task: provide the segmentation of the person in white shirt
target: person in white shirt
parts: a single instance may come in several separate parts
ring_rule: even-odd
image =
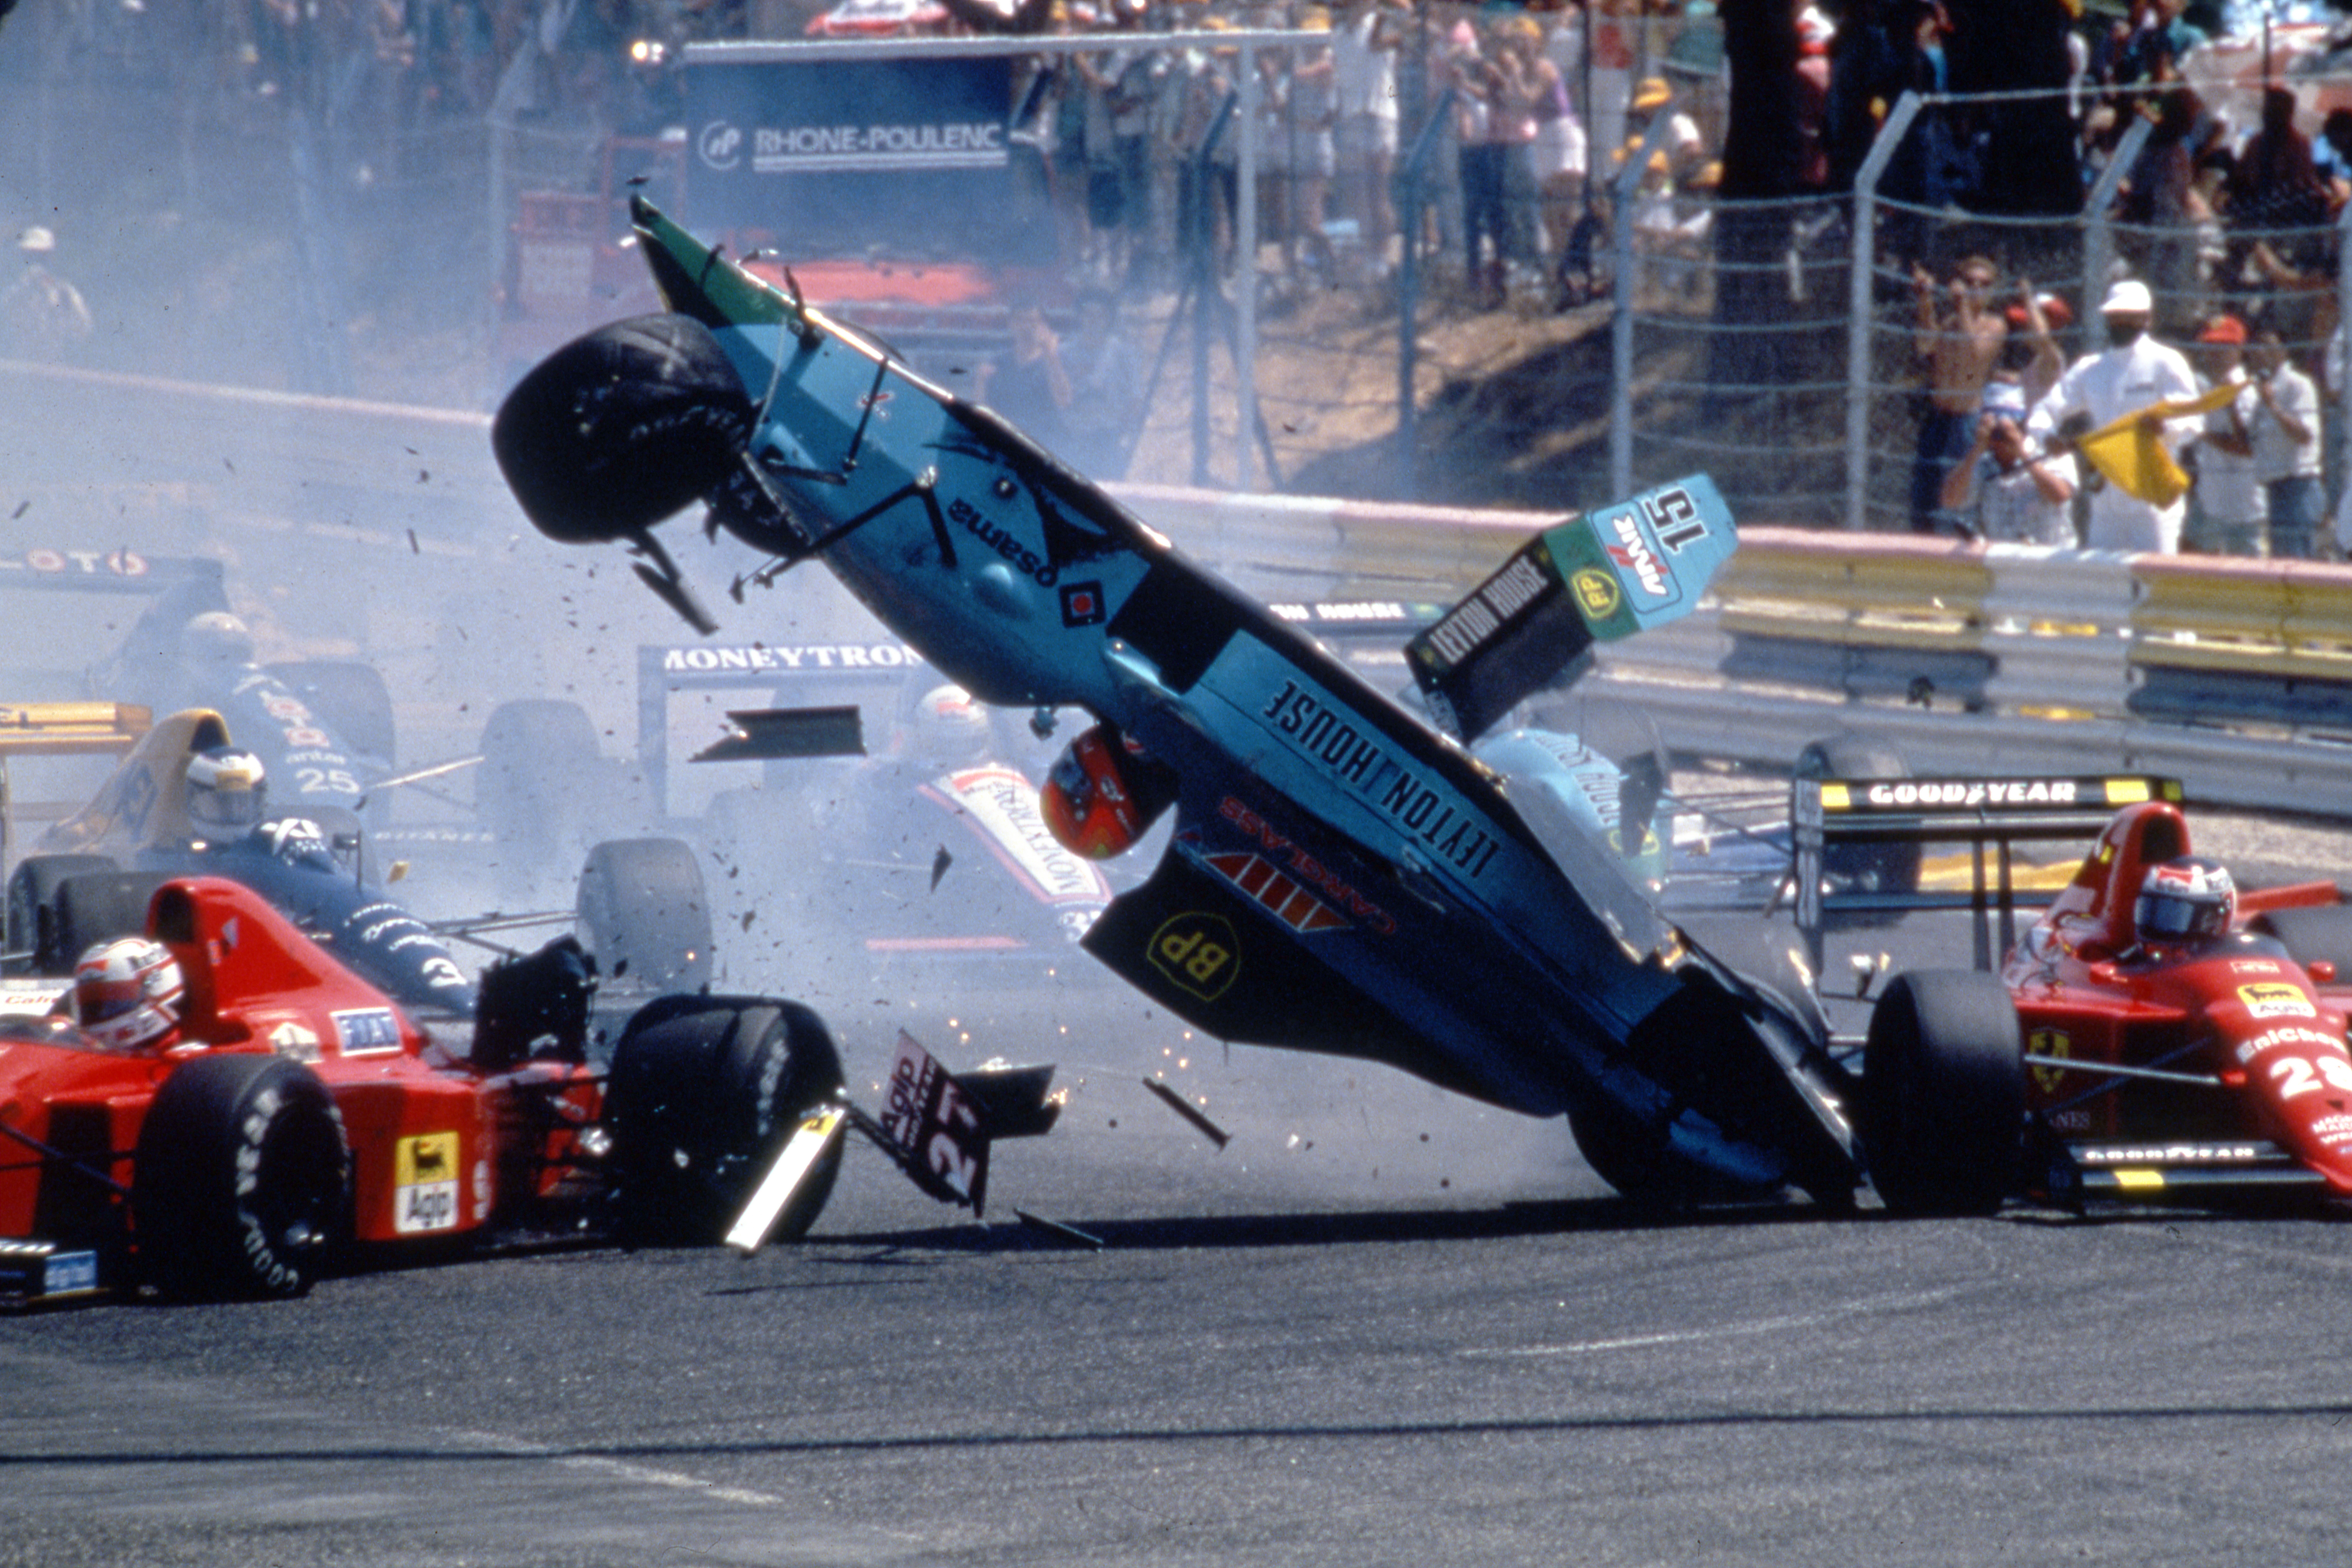
[[[2043,443],[2070,414],[2085,413],[2094,430],[2137,412],[2147,428],[2177,450],[2201,432],[2202,419],[2193,415],[2167,420],[2146,411],[2162,401],[2193,399],[2199,388],[2185,357],[2146,334],[2154,302],[2145,283],[2126,279],[2112,286],[2101,308],[2110,346],[2076,361],[2031,413],[2026,434]],[[2177,551],[2186,505],[2180,499],[2161,509],[2109,483],[2091,499],[2084,544],[2093,549],[2170,552]]]
[[[2028,543],[2072,548],[2077,543],[2071,511],[2076,475],[2072,455],[2046,453],[2025,436],[2011,409],[1995,406],[1978,416],[1974,443],[1943,482],[1939,500],[1946,513],[1966,514],[1973,502],[1975,531],[1988,542]]]
[[[2243,369],[2244,324],[2232,315],[2213,316],[2200,331],[2196,354],[2201,380],[2208,387],[2234,383],[2242,389],[2234,403],[2209,412],[2195,445],[2195,495],[2202,521],[2199,546],[2212,552],[2259,556],[2266,554],[2267,515],[2265,491],[2257,478],[2249,428],[2258,400]]]
[[[2265,490],[2270,521],[2271,552],[2273,556],[2308,559],[2314,555],[2314,536],[2326,511],[2320,458],[2321,416],[2317,391],[2311,380],[2294,366],[2276,331],[2257,331],[2250,356],[2257,407],[2250,422],[2254,469]]]
[[[1376,258],[1381,258],[1397,224],[1389,189],[1400,134],[1396,54],[1399,28],[1376,0],[1350,0],[1333,32],[1331,48],[1337,104],[1336,143],[1342,214],[1358,221],[1360,238]]]

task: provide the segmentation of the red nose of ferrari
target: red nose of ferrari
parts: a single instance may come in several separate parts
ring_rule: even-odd
[[[2264,1110],[2277,1142],[2326,1180],[2337,1195],[2352,1195],[2352,1054],[2347,1054],[2342,1018],[2321,1012],[2307,997],[2281,995],[2273,1005],[2283,1009],[2297,1000],[2305,1005],[2301,1016],[2259,1019],[2232,1054],[2246,1074],[2245,1092]],[[2280,985],[2281,994],[2302,988]]]

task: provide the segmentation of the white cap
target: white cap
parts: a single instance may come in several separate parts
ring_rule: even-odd
[[[43,253],[54,250],[57,243],[53,231],[44,226],[33,226],[23,230],[18,237],[18,246],[21,250],[30,253]]]
[[[2126,279],[2116,282],[2109,290],[2100,308],[2103,314],[2133,313],[2145,315],[2152,312],[2153,303],[2150,292],[2145,284],[2136,279]]]

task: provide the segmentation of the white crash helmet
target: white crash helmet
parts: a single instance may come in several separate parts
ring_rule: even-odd
[[[181,656],[195,663],[242,665],[253,662],[256,646],[249,626],[239,617],[224,610],[202,613],[185,623],[179,634]]]
[[[241,833],[259,825],[266,816],[267,790],[264,764],[256,754],[225,745],[204,751],[190,759],[186,770],[188,815],[199,827],[216,833]]]
[[[146,937],[126,937],[95,945],[82,955],[76,966],[72,1000],[75,1017],[85,1033],[107,1047],[128,1050],[148,1047],[176,1029],[185,986],[182,968],[163,945]]]
[[[966,767],[985,761],[992,748],[992,731],[986,710],[958,685],[938,685],[924,694],[916,706],[912,722],[911,748],[915,756],[927,763],[948,767]]]
[[[2209,858],[2179,857],[2147,868],[2134,910],[2135,928],[2139,941],[2169,943],[2202,942],[2225,933],[2231,925],[2237,906],[2234,883],[2227,868]]]

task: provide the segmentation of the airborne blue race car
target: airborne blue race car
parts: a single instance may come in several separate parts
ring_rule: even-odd
[[[1547,530],[1411,647],[1411,668],[1443,730],[1377,690],[1299,629],[1184,558],[1167,539],[995,415],[924,381],[877,342],[751,277],[639,202],[638,237],[671,313],[618,324],[562,349],[517,385],[493,427],[497,456],[527,513],[559,542],[627,543],[644,582],[706,632],[715,626],[652,529],[697,500],[719,527],[774,557],[743,589],[804,561],[818,560],[948,677],[992,704],[1093,715],[1048,784],[1046,815],[1066,844],[1116,851],[1171,808],[1175,828],[1155,869],[1116,899],[1085,937],[1086,950],[1170,1010],[1219,1038],[1376,1059],[1484,1100],[1538,1116],[1565,1114],[1589,1162],[1621,1190],[1649,1194],[1768,1194],[1793,1184],[1832,1205],[1850,1203],[1864,1163],[1843,1107],[1853,1086],[1829,1054],[1818,1013],[1716,958],[1657,912],[1622,856],[1595,836],[1568,758],[1533,742],[1465,750],[1529,689],[1597,637],[1625,636],[1690,608],[1735,536],[1714,487],[1698,477]]]

